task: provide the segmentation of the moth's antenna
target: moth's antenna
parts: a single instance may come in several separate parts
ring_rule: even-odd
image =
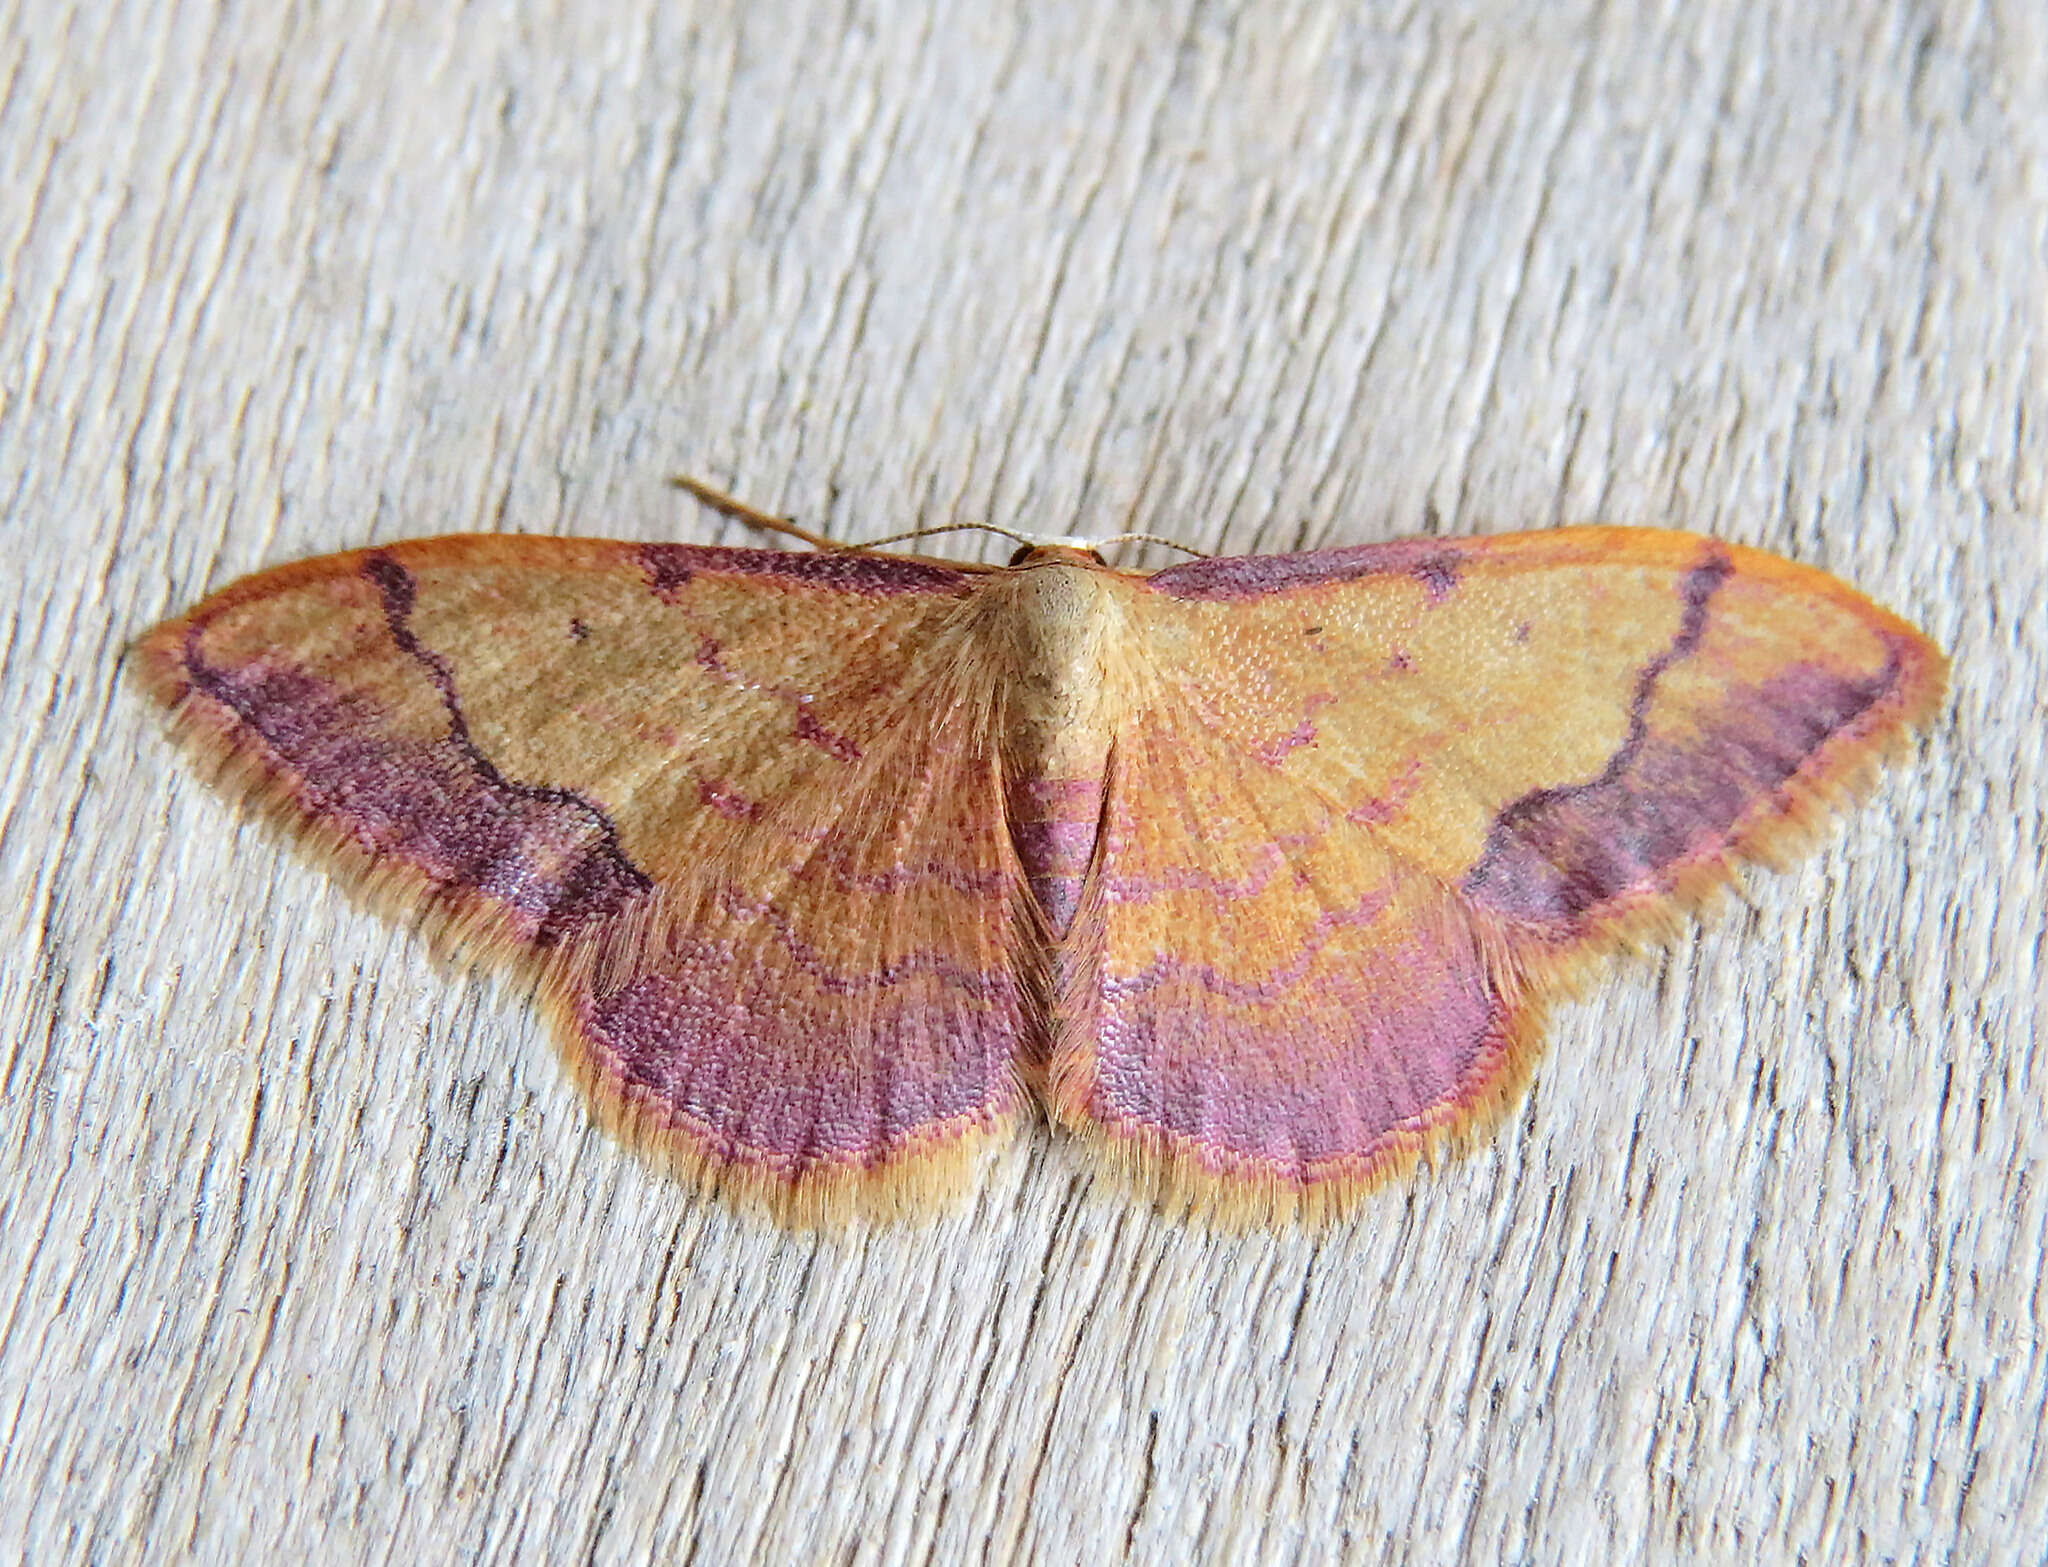
[[[861,547],[868,548],[888,545],[956,531],[989,531],[1024,545],[1035,545],[1044,541],[1034,536],[993,524],[976,522],[927,526],[872,540],[864,541]]]
[[[863,542],[858,548],[872,548],[948,532],[974,530],[992,532],[1026,546],[1034,547],[1057,546],[1094,550],[1125,542],[1141,542],[1152,543],[1183,551],[1199,558],[1208,558],[1205,552],[1166,537],[1149,533],[1127,532],[1101,537],[1080,537],[1032,534],[985,522],[929,526]]]
[[[1212,559],[1209,553],[1165,536],[1144,532],[1123,532],[1093,542],[1099,546],[1127,542],[1151,543],[1184,552],[1198,559]]]
[[[1208,558],[1205,552],[1166,537],[1149,533],[1127,532],[1100,538],[1079,538],[1030,534],[985,522],[936,525],[855,543],[841,542],[803,528],[789,520],[766,514],[688,475],[672,475],[668,482],[717,512],[769,532],[790,536],[822,550],[842,553],[866,550],[956,531],[989,531],[1028,547],[1063,546],[1093,550],[1124,542],[1151,543],[1182,551],[1198,558]]]
[[[751,507],[731,496],[689,476],[673,474],[668,481],[671,486],[687,493],[703,504],[724,515],[766,531],[795,538],[822,550],[840,552],[860,546],[850,546],[803,528],[788,519],[775,517]]]

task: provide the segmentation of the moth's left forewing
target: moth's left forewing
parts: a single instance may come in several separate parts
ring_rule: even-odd
[[[1327,1206],[1502,1103],[1529,1067],[1545,996],[1604,950],[1665,928],[1748,858],[1781,858],[1868,781],[1877,760],[1932,711],[1943,685],[1943,659],[1914,629],[1826,575],[1706,538],[1647,530],[1595,528],[1202,563],[1157,573],[1133,618],[1158,694],[1129,714],[1118,743],[1087,938],[1098,952],[1084,1004],[1072,1010],[1053,1078],[1063,1115],[1139,1155],[1176,1193]]]
[[[1225,593],[1185,567],[1153,579],[1178,605],[1158,620],[1162,637],[1188,642],[1174,666],[1192,671],[1188,696],[1236,746],[1330,800],[1421,869],[1480,895],[1491,878],[1499,907],[1563,935],[1627,900],[1663,896],[1694,867],[1787,845],[1790,831],[1867,782],[1874,764],[1930,714],[1945,684],[1945,659],[1916,629],[1828,575],[1763,553],[1684,533],[1600,527],[1323,552],[1271,570],[1268,580]],[[1528,883],[1517,906],[1497,878],[1509,857]]]

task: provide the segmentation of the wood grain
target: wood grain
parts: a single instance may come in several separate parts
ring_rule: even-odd
[[[1161,4],[556,4],[78,7],[28,0],[0,11],[0,712],[0,1561],[1353,1561],[2029,1559],[2048,1530],[2043,973],[2047,690],[2048,23],[2031,1],[1865,5]],[[1820,856],[1562,1015],[1529,1103],[1492,1146],[1391,1193],[1339,1232],[1213,1234],[1138,1209],[1043,1128],[996,1167],[973,1208],[924,1229],[791,1236],[696,1200],[596,1132],[520,993],[435,966],[424,942],[359,910],[185,771],[117,666],[134,635],[234,575],[304,554],[456,528],[735,542],[659,484],[680,467],[845,538],[981,517],[1043,532],[1141,528],[1236,551],[1586,520],[1689,526],[1836,571],[1928,628],[1955,655],[1955,702],[1923,750]]]

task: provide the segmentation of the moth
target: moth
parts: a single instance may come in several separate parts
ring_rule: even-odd
[[[1540,1047],[1545,1006],[1615,950],[1662,937],[1747,861],[1785,862],[1937,708],[1946,661],[1920,632],[1828,575],[1752,549],[1678,532],[1599,526],[1192,561],[1147,574],[1114,569],[1089,547],[1033,545],[1002,569],[860,547],[800,551],[460,535],[340,553],[248,576],[144,637],[136,664],[193,748],[344,872],[478,952],[536,974],[569,1062],[612,1127],[685,1173],[797,1222],[920,1209],[965,1187],[980,1156],[1039,1102],[1162,1200],[1226,1215],[1328,1214],[1441,1143],[1470,1139],[1521,1091]]]

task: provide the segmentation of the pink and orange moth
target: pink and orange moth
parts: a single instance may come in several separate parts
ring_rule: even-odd
[[[458,535],[336,554],[246,577],[145,637],[138,663],[190,743],[352,876],[485,954],[517,959],[538,977],[571,1064],[612,1126],[689,1174],[797,1221],[917,1208],[964,1186],[978,1155],[1040,1100],[1162,1200],[1228,1216],[1328,1212],[1441,1143],[1469,1139],[1520,1092],[1539,1048],[1545,1006],[1609,953],[1662,936],[1747,860],[1784,862],[1936,708],[1946,661],[1918,631],[1826,574],[1751,549],[1672,531],[1582,527],[1190,562],[1147,574],[1112,569],[1085,547],[1029,547],[1006,569],[844,546],[817,552]]]

